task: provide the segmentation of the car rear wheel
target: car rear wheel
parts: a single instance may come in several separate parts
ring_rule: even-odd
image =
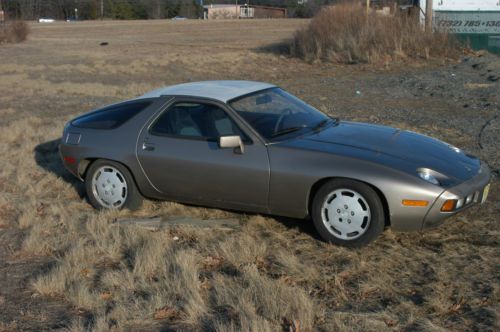
[[[366,245],[378,237],[383,231],[385,223],[385,219],[383,206],[379,196],[371,187],[363,183],[357,181],[346,179],[335,179],[326,183],[319,189],[314,198],[312,206],[312,219],[317,230],[324,240],[335,244],[350,247],[361,247]]]
[[[128,169],[122,165],[116,162],[105,160],[96,160],[90,167],[86,173],[85,182],[86,190],[89,201],[96,209],[125,209],[134,210],[139,208],[142,202],[142,198]]]

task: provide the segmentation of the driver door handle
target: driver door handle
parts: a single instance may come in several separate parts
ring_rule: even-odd
[[[148,143],[144,142],[142,146],[142,149],[145,151],[153,151],[155,148],[154,144],[150,143]]]

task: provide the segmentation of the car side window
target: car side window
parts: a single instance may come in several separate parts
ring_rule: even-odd
[[[152,104],[152,101],[148,100],[135,100],[137,101],[126,102],[109,106],[79,117],[72,121],[72,125],[79,128],[102,129],[113,129],[120,126],[138,114]]]
[[[210,104],[186,102],[174,103],[170,108],[163,112],[150,129],[150,133],[154,135],[167,136],[177,136],[191,138],[196,138],[210,140],[217,140],[220,136],[239,135],[245,140],[246,136],[236,124],[223,109],[215,105]]]

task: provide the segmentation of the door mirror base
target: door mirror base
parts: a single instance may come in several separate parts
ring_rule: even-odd
[[[233,135],[235,136],[223,136],[219,137],[219,147],[222,148],[233,148],[235,153],[242,154],[244,153],[244,146],[241,137],[237,135]]]

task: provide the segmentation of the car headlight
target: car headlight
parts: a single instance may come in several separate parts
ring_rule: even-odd
[[[426,181],[435,185],[440,185],[440,183],[438,179],[433,175],[431,169],[421,168],[417,170],[417,172],[420,178]]]

